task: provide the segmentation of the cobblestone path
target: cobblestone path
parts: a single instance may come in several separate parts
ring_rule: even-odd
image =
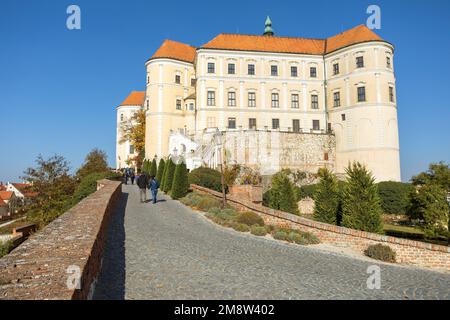
[[[381,289],[367,290],[367,267],[378,262],[354,258],[313,248],[287,244],[237,232],[217,226],[178,202],[161,195],[158,204],[140,203],[137,186],[124,185],[122,198],[111,222],[102,270],[96,289],[94,299],[450,299],[450,275],[415,268],[381,264]]]

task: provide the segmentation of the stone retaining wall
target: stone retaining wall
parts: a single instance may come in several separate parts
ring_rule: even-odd
[[[268,224],[291,228],[309,232],[316,235],[320,239],[322,243],[332,244],[341,247],[347,247],[362,253],[369,245],[379,243],[390,246],[396,253],[398,263],[430,268],[448,272],[450,271],[450,247],[430,244],[422,242],[381,235],[337,226],[319,222],[308,219],[288,213],[273,209],[231,196],[227,196],[228,204],[239,210],[249,210],[258,213],[264,220]],[[222,198],[222,194],[218,192],[196,185],[191,185],[191,188],[200,192],[206,193],[220,199]]]
[[[109,220],[110,216],[121,193],[121,181],[100,180],[98,184],[98,191],[89,196],[41,230],[33,235],[21,245],[0,260],[0,299],[88,299],[92,295],[96,279],[100,271]],[[80,278],[79,288],[69,288],[67,283],[72,284],[76,283],[76,278]]]

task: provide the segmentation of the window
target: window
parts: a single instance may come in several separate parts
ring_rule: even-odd
[[[177,110],[181,110],[182,108],[182,106],[181,99],[176,99],[176,108]]]
[[[256,107],[256,96],[255,92],[249,92],[248,95],[248,106],[251,107]]]
[[[346,115],[345,114],[341,114],[341,119],[342,121],[346,121]]]
[[[394,89],[391,85],[389,88],[389,101],[391,102],[395,102],[394,97]]]
[[[387,68],[391,68],[391,60],[390,56],[387,56],[386,59],[386,64]]]
[[[311,108],[314,109],[319,109],[318,96],[319,95],[313,94],[315,95],[311,95]]]
[[[228,65],[228,74],[235,74],[235,64],[231,63],[229,64]]]
[[[129,148],[129,152],[130,154],[134,154],[135,150],[134,145],[130,145]]]
[[[320,121],[318,120],[312,120],[313,122],[313,130],[320,130]]]
[[[357,90],[357,100],[358,102],[362,102],[366,101],[366,96],[365,87],[358,87]]]
[[[329,159],[329,154],[328,153],[324,153],[324,161],[328,161]]]
[[[271,99],[272,103],[271,104],[272,108],[279,108],[279,94],[277,93],[272,93],[271,95]]]
[[[215,92],[213,91],[208,91],[207,94],[207,105],[210,106],[215,106]]]
[[[298,119],[293,119],[292,121],[293,127],[293,131],[296,132],[300,132],[300,120]]]
[[[339,107],[340,105],[340,92],[334,92],[333,95],[333,106],[335,107]]]
[[[231,129],[236,129],[236,118],[228,118],[228,128]]]
[[[189,109],[190,111],[194,111],[194,104],[192,103],[189,104]]]
[[[180,84],[181,82],[181,76],[179,75],[175,75],[175,83]]]
[[[216,64],[209,62],[207,66],[208,66],[207,71],[209,73],[215,73],[215,65]]]
[[[120,114],[120,121],[123,121],[124,119],[124,115],[122,114]]]
[[[196,84],[196,79],[192,78],[191,81],[191,86],[195,86]]]
[[[149,101],[147,98],[146,103],[147,110],[149,110]]]
[[[298,75],[298,71],[297,66],[291,66],[291,77],[297,77]]]
[[[147,83],[151,82],[148,80],[150,80],[148,75],[147,78]]]
[[[248,64],[248,75],[255,75],[255,65],[253,64]]]
[[[299,95],[297,94],[292,94],[291,97],[291,108],[298,109],[299,107]]]
[[[311,67],[310,70],[310,77],[312,78],[316,78],[317,76],[317,71],[316,67]]]
[[[216,127],[215,122],[216,118],[214,117],[207,117],[207,126],[208,128],[212,128]]]
[[[363,68],[364,66],[364,61],[363,56],[358,56],[360,57],[356,57],[356,67],[359,68]]]
[[[230,91],[229,93],[228,91],[228,106],[236,106],[236,93],[234,91]]]
[[[339,73],[339,65],[340,64],[336,63],[334,64],[333,65],[333,75],[338,75]]]
[[[279,123],[279,119],[277,118],[273,119],[272,120],[272,129],[274,129],[275,130],[280,128]]]
[[[271,76],[278,76],[278,69],[277,65],[271,65]]]
[[[249,118],[249,129],[256,129],[256,118]]]

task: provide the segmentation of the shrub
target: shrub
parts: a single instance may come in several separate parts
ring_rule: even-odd
[[[287,241],[288,239],[288,234],[284,231],[279,230],[274,232],[273,237],[274,239]]]
[[[218,207],[220,206],[220,202],[216,199],[211,197],[205,196],[203,197],[201,197],[195,206],[199,209],[203,211],[207,211],[211,209],[211,208]]]
[[[13,243],[10,241],[4,243],[0,243],[0,258],[8,254],[13,248]]]
[[[267,228],[264,226],[252,225],[250,231],[253,235],[261,236],[265,236],[268,232]]]
[[[412,185],[408,183],[404,183],[391,181],[387,181],[378,183],[378,187],[379,193],[381,200],[381,206],[384,213],[389,214],[405,214],[409,203],[409,195],[413,189]]]
[[[364,251],[365,255],[374,259],[375,259],[387,262],[395,263],[396,261],[396,253],[388,246],[380,244],[375,244],[377,245],[369,245],[367,249]]]
[[[309,185],[305,185],[300,187],[296,186],[294,188],[294,193],[297,201],[299,201],[303,199],[308,197],[313,198],[317,184],[313,184]]]
[[[357,162],[355,162],[346,169],[347,176],[347,182],[344,188],[342,210],[342,225],[349,228],[365,231],[378,233],[382,233],[383,229],[381,215],[382,211],[377,186],[371,173],[364,166]]]
[[[264,221],[262,217],[255,213],[250,211],[246,212],[239,213],[236,219],[237,222],[245,224],[249,226],[255,225],[264,226]]]
[[[71,200],[71,205],[74,205],[97,190],[97,181],[103,179],[116,179],[122,175],[111,172],[102,172],[100,173],[92,173],[85,176],[80,180],[80,182],[76,188]]]
[[[161,184],[162,183],[162,179],[164,170],[165,163],[164,159],[161,158],[159,163],[156,176],[156,180]]]
[[[317,185],[314,195],[315,206],[314,209],[314,219],[322,222],[331,224],[336,225],[340,222],[340,197],[338,185],[337,180],[333,173],[326,169],[320,169],[319,172],[320,181]]]
[[[209,168],[204,167],[200,167],[191,171],[188,176],[189,184],[195,184],[201,186],[220,192],[222,192],[221,175],[219,171]]]
[[[241,232],[247,232],[251,229],[250,228],[248,225],[240,223],[234,223],[231,225],[234,230]]]
[[[173,180],[174,173],[175,169],[175,165],[173,161],[170,159],[169,159],[165,176],[164,178],[164,182],[163,191],[167,193],[167,192],[171,191]]]
[[[178,199],[183,197],[187,194],[189,189],[188,185],[188,181],[186,165],[182,162],[183,163],[177,164],[175,170],[173,180],[171,191],[171,197],[174,199]]]
[[[154,158],[151,163],[149,170],[149,175],[151,176],[156,177],[157,173],[157,166],[156,159]]]
[[[287,175],[284,172],[280,171],[272,177],[272,186],[269,192],[269,207],[294,214],[298,214],[298,209],[296,200],[294,194],[293,190],[293,186]]]

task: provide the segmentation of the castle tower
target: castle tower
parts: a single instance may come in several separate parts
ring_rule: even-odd
[[[336,172],[342,175],[350,162],[357,161],[365,164],[374,175],[377,181],[400,181],[400,167],[395,80],[393,60],[394,48],[391,44],[383,40],[365,26],[360,26],[352,30],[352,34],[340,34],[327,40],[327,51],[325,58],[327,80],[326,84],[329,121],[336,136]],[[356,39],[364,36],[368,41],[358,43],[339,49],[334,48],[350,36]]]
[[[192,95],[195,91],[195,73],[194,68],[195,48],[191,46],[170,40],[165,40],[161,46],[155,53],[146,63],[147,78],[145,107],[147,116],[146,121],[146,144],[145,154],[146,158],[151,159],[155,157],[166,157],[169,153],[168,146],[170,133],[175,130],[184,131],[193,130],[195,111],[195,106],[191,105],[196,101],[191,99]]]

